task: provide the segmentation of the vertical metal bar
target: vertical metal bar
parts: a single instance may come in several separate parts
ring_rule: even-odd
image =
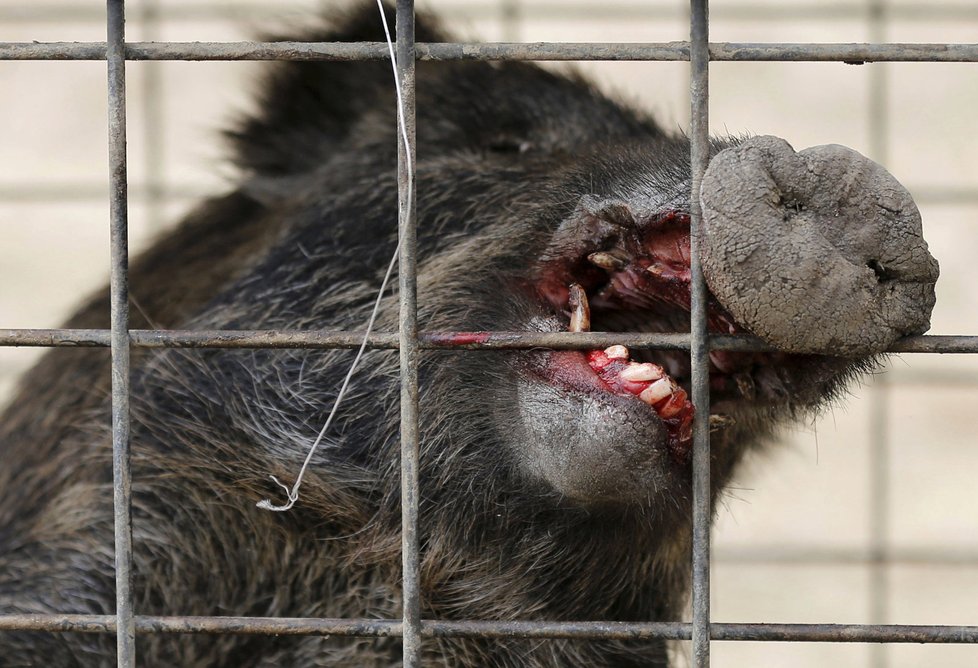
[[[165,144],[165,116],[162,112],[164,103],[162,69],[163,63],[159,61],[147,61],[141,64],[143,75],[142,81],[143,107],[144,176],[146,188],[145,213],[147,226],[154,231],[158,231],[162,228],[165,218],[163,211],[164,191],[163,157]],[[143,33],[142,40],[148,42],[157,41],[160,36],[159,28],[160,20],[158,0],[142,0],[140,16]]]
[[[699,196],[702,179],[709,161],[708,75],[709,61],[708,0],[691,0],[690,64],[691,128],[691,275],[691,358],[692,398],[695,409],[693,429],[693,545],[692,626],[693,666],[704,668],[710,665],[710,529],[712,514],[710,473],[709,412],[709,356],[706,315],[707,293],[699,259],[699,249],[703,227]]]
[[[890,398],[888,373],[875,376],[870,396],[870,406],[869,517],[869,547],[872,558],[869,575],[870,624],[885,624],[889,617],[888,613],[890,592],[889,572],[890,484],[890,441],[889,434]],[[889,122],[887,64],[875,63],[869,67],[869,96],[868,113],[870,153],[874,160],[884,164],[888,161]],[[869,0],[869,41],[882,44],[886,38],[886,8],[883,0]],[[870,646],[870,665],[874,668],[886,668],[889,664],[889,649],[885,644],[875,643]]]
[[[399,330],[401,393],[401,467],[403,606],[403,668],[418,668],[421,664],[421,644],[418,517],[419,503],[418,478],[419,446],[418,401],[418,361],[416,267],[416,201],[413,182],[410,178],[409,164],[415,164],[415,33],[413,0],[398,0],[396,23],[396,58],[401,88],[402,110],[408,145],[399,140],[398,162],[400,255],[399,260],[400,325]]]
[[[135,633],[131,584],[132,549],[129,391],[130,364],[128,326],[128,261],[125,73],[125,9],[123,0],[107,0],[108,139],[109,143],[111,243],[111,272],[110,276],[111,324],[112,425],[117,636],[117,659],[119,667],[132,668],[135,664]]]

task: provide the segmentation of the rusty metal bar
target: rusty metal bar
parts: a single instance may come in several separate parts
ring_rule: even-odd
[[[398,147],[399,255],[398,264],[400,314],[399,328],[401,421],[400,426],[401,452],[402,578],[403,668],[421,668],[421,621],[419,531],[419,396],[418,373],[419,351],[417,316],[417,276],[416,191],[412,165],[416,164],[415,89],[415,24],[413,0],[396,0],[396,69],[400,87],[398,116],[400,117]]]
[[[877,44],[855,43],[721,43],[709,45],[710,60],[722,61],[843,62],[853,64],[877,62],[978,62],[978,44],[960,43],[911,43]],[[417,61],[489,60],[494,61],[689,61],[689,42],[678,41],[651,43],[416,43]],[[126,59],[131,60],[223,61],[251,61],[274,60],[305,61],[323,60],[343,61],[384,60],[389,58],[386,45],[378,42],[347,43],[263,42],[131,42],[126,45]],[[44,43],[0,42],[0,60],[105,60],[106,44],[98,42],[54,42]]]
[[[700,200],[700,186],[710,158],[709,113],[709,13],[708,0],[690,0],[690,40],[691,46],[690,89],[691,195],[690,200],[691,338],[690,342],[692,403],[694,407],[692,463],[692,663],[695,668],[707,668],[710,664],[710,536],[712,521],[710,431],[709,343],[707,320],[708,293],[700,261],[699,248],[704,233]]]
[[[689,350],[691,336],[682,333],[588,332],[424,331],[418,334],[421,349],[514,350],[542,347],[564,350],[589,349],[619,344],[638,349]],[[131,329],[130,346],[142,348],[227,348],[356,349],[363,340],[363,333],[343,331],[251,330],[155,330]],[[110,329],[0,329],[0,347],[109,347]],[[895,342],[886,350],[891,353],[978,353],[978,336],[927,335],[906,337]],[[776,348],[756,337],[748,335],[709,335],[710,349],[744,352],[777,352]],[[367,339],[369,349],[397,349],[399,345],[396,333],[371,333]],[[960,377],[957,384],[963,384],[967,378]],[[901,370],[900,375],[914,375]]]
[[[910,643],[978,644],[978,626],[814,624],[711,623],[710,627],[711,639],[719,641],[835,642],[840,643],[875,642]],[[640,640],[659,639],[690,640],[692,624],[677,622],[565,622],[535,621],[457,621],[421,620],[421,636],[426,637],[526,638],[551,639]],[[329,635],[353,637],[401,637],[401,620],[305,618],[158,616],[136,616],[135,629],[140,634],[167,633],[238,634],[245,635]],[[19,630],[50,632],[115,633],[117,618],[111,615],[51,615],[15,614],[0,616],[0,632]]]
[[[135,636],[131,572],[132,552],[130,444],[130,344],[128,332],[128,211],[127,196],[125,50],[125,9],[123,0],[107,0],[107,30],[108,126],[111,240],[111,270],[110,279],[112,439],[117,639],[117,663],[120,668],[133,668],[135,664]]]

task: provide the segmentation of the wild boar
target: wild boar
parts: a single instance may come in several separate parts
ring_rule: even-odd
[[[709,317],[712,332],[760,334],[779,352],[711,354],[711,407],[691,406],[686,352],[625,349],[425,352],[421,362],[420,538],[423,617],[432,619],[677,621],[687,598],[690,543],[690,424],[697,408],[713,415],[712,491],[721,490],[749,450],[763,443],[778,424],[819,408],[899,336],[926,331],[938,270],[923,241],[914,202],[882,168],[843,148],[820,148],[797,154],[781,139],[717,139],[703,197],[707,233],[702,259],[711,291]],[[287,514],[262,511],[254,503],[280,492],[269,479],[293,480],[351,362],[350,350],[146,350],[132,355],[132,439],[135,606],[137,614],[397,618],[400,614],[400,505],[397,356],[389,350],[369,350],[306,477],[299,502]],[[682,332],[689,328],[689,142],[663,130],[648,115],[602,96],[587,80],[521,63],[419,63],[417,75],[417,166],[420,328],[427,330]],[[389,63],[292,62],[272,67],[254,113],[230,133],[243,176],[235,190],[208,202],[132,263],[133,328],[362,330],[396,240],[396,125]],[[111,614],[114,604],[108,354],[101,350],[55,350],[25,377],[0,426],[0,612]],[[396,666],[401,652],[398,639],[255,636],[140,635],[137,653],[147,666]],[[665,666],[663,642],[435,638],[424,641],[425,666]],[[2,636],[2,665],[110,666],[116,646],[111,635],[11,632]],[[368,5],[330,30],[303,35],[308,40],[376,41],[382,38],[374,5]],[[107,327],[108,297],[100,293],[65,323],[70,327]],[[397,329],[397,294],[382,301],[378,328]],[[417,27],[418,41],[445,40],[432,21]]]

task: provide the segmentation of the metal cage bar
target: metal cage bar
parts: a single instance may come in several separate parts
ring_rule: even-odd
[[[545,347],[563,350],[583,350],[620,343],[631,348],[689,350],[691,335],[679,333],[530,332],[482,331],[423,331],[418,333],[421,349],[513,350]],[[160,330],[130,329],[130,346],[142,348],[287,348],[300,349],[357,348],[364,339],[362,332],[346,331],[249,330]],[[111,330],[94,329],[0,329],[0,346],[21,347],[109,347]],[[978,336],[962,335],[926,335],[906,337],[895,342],[884,352],[897,353],[978,353]],[[746,335],[724,335],[710,334],[710,349],[745,352],[775,352],[775,348],[757,337]],[[367,337],[367,348],[396,350],[399,346],[397,334],[376,332]]]
[[[711,463],[709,423],[710,392],[709,387],[709,340],[707,332],[707,290],[701,267],[699,246],[703,239],[704,232],[700,199],[700,188],[710,157],[709,120],[709,29],[708,0],[691,0],[690,7],[690,136],[691,192],[690,199],[691,339],[690,344],[692,401],[694,409],[692,462],[693,522],[692,545],[692,660],[695,668],[707,668],[710,663],[710,532],[712,516]]]
[[[415,33],[413,0],[398,0],[396,7],[396,67],[401,90],[399,113],[405,137],[398,133],[399,249],[399,327],[401,426],[402,580],[403,662],[404,668],[421,668],[421,615],[419,537],[418,532],[419,510],[419,397],[418,376],[419,346],[417,320],[417,263],[415,182],[412,173],[415,162]]]
[[[111,304],[111,375],[113,486],[117,636],[117,661],[121,668],[135,667],[135,634],[132,586],[131,470],[130,465],[130,342],[129,338],[127,162],[126,158],[125,17],[124,0],[107,0],[108,141],[109,146],[111,244],[110,300]]]
[[[748,641],[858,643],[872,642],[949,644],[962,643],[978,643],[978,626],[834,624],[733,623],[711,622],[710,638],[715,641]],[[420,625],[423,638],[448,637],[630,640],[691,640],[693,624],[681,622],[556,622],[552,621],[422,620]],[[400,620],[254,617],[154,616],[135,616],[135,627],[138,633],[194,633],[217,634],[369,637],[401,637],[403,625]],[[0,616],[0,630],[27,630],[52,632],[115,633],[118,619],[113,615],[15,614]]]
[[[125,60],[379,60],[389,58],[386,45],[376,43],[336,44],[229,42],[178,43],[124,42],[124,0],[107,0],[107,39],[105,43],[0,43],[0,60],[106,60],[108,75],[112,270],[111,274],[111,330],[35,329],[0,329],[0,346],[110,346],[112,353],[112,407],[117,606],[116,615],[0,615],[0,629],[117,634],[120,666],[135,666],[135,633],[218,633],[403,637],[405,666],[420,666],[422,637],[664,639],[693,640],[695,666],[709,666],[710,640],[978,643],[978,626],[944,626],[861,624],[734,624],[709,621],[710,526],[708,412],[697,409],[694,438],[693,622],[687,623],[440,621],[420,619],[418,524],[418,353],[428,349],[516,349],[540,346],[579,350],[619,342],[635,348],[670,348],[690,351],[693,369],[693,400],[697,408],[709,404],[708,385],[705,378],[709,350],[770,350],[751,336],[706,336],[705,295],[697,254],[693,252],[693,322],[690,334],[667,335],[499,332],[418,332],[417,323],[414,198],[405,163],[414,156],[414,68],[416,60],[602,60],[691,61],[693,244],[699,235],[698,185],[708,160],[708,61],[978,62],[978,44],[880,44],[882,32],[873,32],[873,44],[709,43],[707,0],[690,0],[690,42],[634,44],[606,43],[533,44],[415,44],[412,0],[397,1],[397,67],[402,86],[409,145],[399,145],[400,331],[369,336],[370,347],[401,350],[403,617],[398,620],[135,616],[130,573],[132,548],[129,453],[129,353],[131,347],[296,348],[353,348],[363,336],[354,332],[128,330]],[[978,352],[978,336],[917,336],[895,343],[891,352]],[[886,550],[885,515],[879,518],[868,554],[861,557],[881,573],[898,556]],[[871,108],[885,111],[885,78],[879,75],[872,91]],[[873,0],[868,17],[875,29],[882,30],[884,6]],[[878,156],[887,149],[885,126],[874,130],[873,150]],[[876,468],[873,499],[885,501],[886,480]],[[156,2],[146,2],[146,21],[157,19]],[[885,431],[873,430],[873,437],[886,452]],[[503,0],[503,12],[511,18],[517,4]],[[150,202],[159,197],[153,183],[148,184]],[[871,597],[886,595],[879,585]]]
[[[715,42],[709,44],[710,60],[715,61],[843,62],[854,64],[873,62],[978,62],[978,44],[920,43],[870,44],[862,43],[753,43]],[[689,61],[688,42],[645,43],[595,42],[577,43],[415,43],[417,61],[454,60],[603,61]],[[376,42],[324,43],[294,42],[131,42],[126,44],[126,60],[212,60],[216,61],[307,60],[383,60],[389,58],[386,44]],[[0,42],[0,60],[105,60],[106,44],[97,42],[58,42],[36,43]]]

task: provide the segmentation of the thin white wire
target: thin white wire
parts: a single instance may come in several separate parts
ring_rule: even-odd
[[[270,499],[261,500],[256,505],[261,509],[279,512],[290,510],[299,498],[298,491],[311,460],[332,423],[354,373],[366,348],[367,342],[376,320],[383,295],[398,259],[401,240],[399,238],[378,292],[361,344],[335,399],[329,415],[309,451],[291,489],[272,474],[270,478],[286,491],[288,502],[279,506],[273,505]],[[405,163],[407,175],[407,190],[405,215],[409,217],[412,206],[414,174],[408,139],[400,81],[398,74],[396,56],[382,2],[377,0],[391,60],[395,87],[400,132],[405,150]]]

